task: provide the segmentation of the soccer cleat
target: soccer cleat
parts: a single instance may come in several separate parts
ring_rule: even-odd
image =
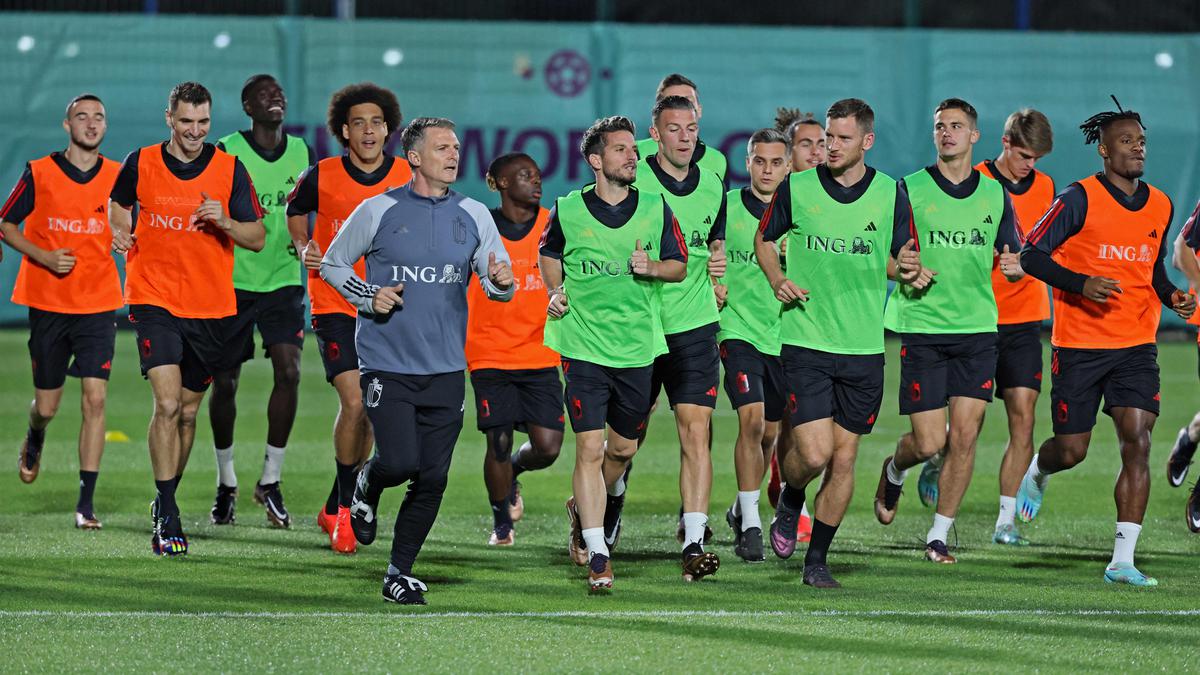
[[[594,594],[611,592],[613,586],[614,576],[610,558],[602,554],[594,554],[587,563],[589,568],[588,581],[590,594]]]
[[[216,525],[234,524],[236,517],[236,501],[238,494],[238,487],[229,487],[218,483],[215,499],[210,514],[211,522]]]
[[[494,546],[511,547],[514,543],[514,529],[510,526],[502,526],[493,529],[488,540],[488,546]]]
[[[796,541],[799,543],[806,543],[811,540],[812,526],[812,518],[801,512],[797,520]]]
[[[1039,487],[1033,479],[1026,473],[1020,484],[1017,496],[1017,517],[1021,522],[1028,523],[1033,521],[1038,514],[1044,497],[1044,486]]]
[[[769,529],[770,542],[773,550],[778,557],[785,559],[789,558],[794,552],[796,547],[796,539],[795,534],[798,527],[799,513],[788,510],[781,501],[778,506]]]
[[[833,578],[827,565],[823,564],[814,564],[810,565],[806,565],[803,570],[803,584],[817,588],[841,588],[841,584]]]
[[[778,463],[778,454],[773,452],[770,464],[770,479],[768,484],[767,493],[769,502],[772,508],[776,508],[782,488],[782,482],[781,475]]]
[[[684,581],[690,582],[697,581],[706,576],[714,574],[719,568],[720,564],[719,557],[714,553],[704,551],[700,544],[693,542],[682,551],[682,572]]]
[[[760,563],[765,561],[765,557],[763,539],[763,534],[760,528],[754,527],[746,530],[737,537],[734,549],[735,554],[746,563]]]
[[[902,492],[902,486],[893,484],[888,478],[887,471],[888,464],[892,461],[892,457],[888,457],[883,462],[880,479],[877,488],[874,505],[876,518],[882,525],[888,525],[894,520],[898,506],[898,502]]]
[[[606,495],[606,505],[603,523],[605,541],[611,553],[618,545],[622,528],[622,515],[625,498],[624,494],[617,496]]]
[[[20,480],[27,484],[34,482],[38,475],[40,470],[41,448],[30,448],[27,437],[22,443],[19,452],[18,467]]]
[[[1200,481],[1196,481],[1186,503],[1186,512],[1187,526],[1192,533],[1200,533]]]
[[[938,496],[938,483],[942,468],[940,464],[935,466],[933,462],[927,460],[924,464],[918,480],[918,490],[920,502],[926,507],[932,507],[937,504]]]
[[[327,514],[323,506],[315,519],[321,530],[327,534],[332,535],[338,520],[338,514]],[[339,508],[339,515],[342,509],[343,508]],[[348,511],[348,507],[345,509]]]
[[[1123,562],[1109,565],[1105,571],[1104,578],[1107,583],[1121,583],[1139,587],[1155,587],[1159,584],[1156,578],[1146,576],[1137,569],[1132,563]]]
[[[329,532],[330,537],[331,549],[338,553],[347,555],[356,553],[357,547],[357,540],[351,523],[350,508],[341,506],[337,515],[334,519],[333,529]]]
[[[358,543],[365,545],[370,545],[376,537],[377,525],[376,510],[378,505],[369,503],[366,496],[367,488],[367,478],[370,467],[369,461],[359,473],[357,477],[351,505],[349,509],[352,530]]]
[[[255,502],[265,507],[268,521],[275,527],[286,529],[290,528],[290,515],[286,509],[280,487],[279,481],[269,484],[256,483],[253,497]]]
[[[925,558],[930,561],[941,564],[953,564],[957,562],[955,557],[949,553],[946,543],[940,540],[935,540],[928,543],[925,549]]]
[[[566,505],[569,521],[569,531],[568,553],[571,560],[578,566],[588,565],[588,551],[587,546],[582,536],[582,531],[573,495],[567,500]]]
[[[727,509],[725,517],[727,524],[731,529],[733,533],[733,540],[735,551],[740,544],[740,540],[742,535],[741,530],[741,517],[734,514],[732,506]]]
[[[163,555],[171,557],[188,554],[188,541],[182,529],[178,516],[164,515],[159,518],[153,540],[152,547],[156,555]]]
[[[94,514],[86,514],[76,511],[75,514],[75,526],[77,529],[90,530],[98,530],[102,529],[102,523],[96,518]]]
[[[386,575],[383,582],[382,595],[386,601],[404,605],[427,605],[423,593],[428,591],[427,585],[413,577],[405,575]]]
[[[524,511],[524,505],[521,493],[521,483],[514,478],[512,486],[512,491],[509,498],[509,514],[511,522],[517,522],[523,517]]]
[[[1000,526],[995,529],[993,537],[993,542],[997,544],[1016,546],[1022,547],[1031,544],[1028,540],[1021,536],[1014,524],[1006,524]]]
[[[1167,464],[1168,480],[1172,487],[1180,487],[1186,479],[1195,449],[1193,444],[1190,452],[1187,451],[1186,445],[1190,445],[1186,426],[1180,430],[1170,453]]]

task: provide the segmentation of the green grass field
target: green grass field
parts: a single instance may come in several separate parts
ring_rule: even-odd
[[[1005,440],[1003,404],[992,405],[979,447],[976,475],[957,522],[959,565],[944,567],[924,562],[921,548],[932,514],[918,503],[914,473],[893,526],[878,526],[870,508],[880,462],[907,424],[896,414],[897,344],[889,344],[888,390],[876,432],[863,441],[855,498],[829,558],[845,589],[821,593],[801,584],[802,548],[791,560],[746,566],[733,555],[723,513],[735,493],[731,455],[737,420],[723,400],[716,414],[714,495],[710,516],[723,566],[715,577],[690,586],[681,581],[675,540],[678,452],[666,411],[658,411],[631,482],[621,547],[616,555],[617,589],[610,597],[588,597],[582,572],[565,557],[566,523],[562,505],[570,490],[573,437],[555,467],[522,476],[527,511],[511,550],[485,546],[491,520],[481,477],[483,439],[475,430],[470,401],[442,512],[414,572],[430,585],[425,608],[402,608],[382,601],[379,591],[402,489],[384,494],[379,541],[350,558],[334,555],[313,519],[332,482],[331,424],[336,405],[311,340],[304,356],[301,408],[289,447],[282,486],[295,523],[290,531],[271,530],[249,493],[261,467],[270,366],[261,358],[246,365],[242,382],[236,460],[243,489],[237,525],[217,528],[207,521],[216,476],[206,413],[201,417],[195,450],[179,495],[192,552],[179,560],[150,555],[147,504],[154,493],[144,435],[151,409],[149,386],[139,378],[132,334],[120,332],[108,407],[109,429],[126,432],[132,441],[107,445],[95,502],[105,530],[79,533],[72,528],[77,466],[78,386],[71,380],[61,413],[49,429],[40,478],[30,487],[19,483],[14,465],[32,393],[23,330],[0,332],[0,405],[5,432],[0,509],[0,641],[7,647],[0,671],[138,670],[379,671],[811,671],[1194,670],[1200,631],[1200,537],[1188,534],[1182,518],[1186,490],[1168,487],[1164,462],[1175,434],[1198,406],[1195,345],[1182,341],[1161,347],[1164,413],[1154,434],[1153,490],[1137,561],[1162,584],[1150,591],[1106,585],[1101,576],[1111,552],[1114,516],[1112,487],[1119,464],[1110,422],[1103,416],[1086,463],[1053,479],[1039,523],[1024,530],[1036,545],[1024,550],[1003,549],[989,543],[997,507],[997,469]],[[1039,419],[1037,441],[1050,431]]]

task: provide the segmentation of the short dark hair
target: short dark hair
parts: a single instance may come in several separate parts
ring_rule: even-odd
[[[414,150],[423,138],[427,129],[436,128],[455,129],[455,123],[448,118],[430,117],[419,117],[413,119],[403,130],[401,136],[401,145],[404,153]]]
[[[180,102],[187,103],[198,106],[206,103],[211,104],[212,99],[209,90],[200,83],[192,81],[187,81],[178,84],[171,89],[168,99],[168,109],[173,112],[177,107]]]
[[[1040,111],[1030,108],[1023,108],[1012,113],[1006,121],[1003,134],[1009,141],[1012,146],[1023,148],[1039,155],[1049,154],[1053,148],[1053,132],[1048,118]]]
[[[394,93],[369,81],[345,86],[332,95],[327,115],[327,125],[332,135],[345,147],[349,141],[342,136],[342,126],[348,124],[349,111],[353,106],[368,103],[376,104],[382,110],[389,136],[401,128],[402,118],[400,106]]]
[[[636,136],[635,124],[629,118],[622,116],[610,116],[595,121],[584,133],[580,143],[580,151],[585,160],[591,154],[602,154],[607,142],[607,133],[626,131]]]
[[[946,110],[953,110],[955,109],[963,111],[971,121],[973,125],[977,124],[978,114],[976,110],[971,104],[964,100],[959,98],[947,98],[940,103],[935,109],[934,114]]]
[[[785,134],[788,138],[790,142],[795,137],[795,133],[800,126],[805,125],[813,125],[818,127],[822,126],[821,122],[813,117],[813,113],[801,111],[797,108],[778,107],[776,111],[775,124],[775,129]]]
[[[95,101],[103,105],[103,103],[97,95],[85,92],[78,95],[71,99],[68,103],[65,110],[65,116],[70,117],[72,107],[77,103],[85,101]]]
[[[269,74],[264,73],[260,73],[251,76],[246,80],[241,90],[241,95],[240,100],[244,103],[247,99],[251,91],[259,84],[267,81],[278,82],[277,78]]]
[[[660,98],[657,100],[652,109],[652,121],[656,123],[660,117],[661,113],[667,110],[688,110],[696,113],[695,105],[687,98],[673,95]]]
[[[875,115],[872,108],[863,100],[856,98],[848,98],[837,101],[830,106],[826,114],[827,118],[832,119],[854,118],[859,128],[864,134],[873,132]]]
[[[692,88],[698,96],[698,88],[694,81],[683,75],[678,73],[671,73],[664,77],[660,82],[656,90],[656,100],[662,98],[665,89],[675,86],[687,86]]]
[[[501,173],[510,165],[521,160],[528,160],[536,165],[536,162],[528,154],[521,152],[511,152],[502,155],[496,158],[490,163],[485,176],[486,183],[489,188],[494,191],[498,191],[498,180]]]
[[[776,128],[763,128],[753,133],[750,138],[747,145],[747,155],[751,154],[755,145],[761,143],[780,143],[784,145],[788,154],[791,152],[791,137]]]

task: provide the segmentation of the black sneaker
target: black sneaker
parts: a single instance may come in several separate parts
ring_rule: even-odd
[[[732,506],[727,509],[725,516],[727,524],[731,529],[733,533],[733,540],[735,553],[740,545],[741,533],[741,516],[735,515]]]
[[[286,529],[290,527],[290,516],[286,509],[280,488],[280,482],[268,484],[256,483],[254,494],[254,501],[265,507],[268,521],[275,527]]]
[[[619,496],[606,495],[606,507],[603,522],[605,542],[611,552],[615,549],[619,542],[622,525],[621,517],[625,500],[625,494]]]
[[[218,483],[216,494],[210,515],[212,524],[223,525],[235,523],[236,501],[238,494],[238,487],[229,487]]]
[[[1190,494],[1186,504],[1187,523],[1189,530],[1193,533],[1200,533],[1200,481],[1197,481]]]
[[[935,540],[927,544],[925,551],[925,555],[926,559],[932,562],[940,564],[956,564],[956,559],[949,551],[945,542],[940,540]]]
[[[1186,478],[1196,448],[1196,444],[1191,443],[1187,433],[1187,427],[1183,427],[1179,432],[1168,459],[1168,481],[1172,487],[1180,487]]]
[[[734,548],[734,553],[745,562],[750,563],[760,563],[765,561],[763,538],[762,528],[752,527],[740,533]]]
[[[156,555],[174,556],[188,554],[188,542],[186,536],[183,532],[178,515],[163,515],[158,520],[152,548]]]
[[[369,503],[366,498],[367,486],[367,478],[371,465],[372,460],[364,465],[357,478],[350,508],[351,527],[359,544],[370,545],[376,537],[377,523],[376,510],[378,505]]]
[[[818,588],[841,588],[841,584],[834,579],[831,574],[826,564],[813,564],[804,566],[803,575],[803,584]]]
[[[715,553],[704,551],[700,543],[693,542],[682,551],[682,571],[684,580],[689,582],[697,581],[706,576],[714,574],[719,568],[720,563],[719,558]]]
[[[386,601],[404,605],[427,605],[423,593],[428,591],[427,585],[414,577],[403,575],[388,575],[383,579],[382,594]]]

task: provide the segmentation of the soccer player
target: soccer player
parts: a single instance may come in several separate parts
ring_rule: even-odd
[[[1187,475],[1200,439],[1200,413],[1197,413],[1189,424],[1180,429],[1169,456],[1167,466],[1168,482],[1174,488],[1182,485]],[[1189,238],[1196,238],[1196,222],[1200,215],[1200,203],[1198,203],[1176,239],[1173,260],[1174,266],[1184,272],[1190,283],[1189,293],[1194,295],[1200,286],[1200,265],[1197,261],[1198,252],[1190,249]],[[1185,520],[1190,531],[1200,534],[1200,481],[1197,481],[1190,492],[1186,505]],[[1200,313],[1194,313],[1188,320],[1189,324],[1195,325],[1200,324]],[[1200,335],[1198,335],[1198,353],[1200,353]]]
[[[656,89],[655,103],[669,96],[678,96],[688,99],[692,104],[696,112],[696,119],[698,123],[702,115],[702,107],[699,101],[697,85],[690,79],[680,73],[673,73],[664,77]],[[728,160],[721,151],[704,143],[697,137],[695,141],[692,162],[718,175],[723,183],[728,183]],[[659,151],[658,142],[652,137],[638,141],[637,147],[640,158],[645,158]]]
[[[566,503],[571,526],[568,551],[575,563],[589,565],[589,592],[611,591],[614,579],[606,528],[606,491],[621,479],[638,447],[638,439],[651,408],[651,384],[654,360],[668,350],[662,329],[661,282],[680,282],[686,275],[688,249],[672,211],[661,196],[632,188],[638,167],[634,125],[628,118],[616,116],[597,120],[583,135],[579,150],[595,173],[594,183],[557,200],[540,249],[540,269],[549,294],[545,342],[562,356],[566,400],[576,441],[576,462],[573,474],[573,495]]]
[[[814,119],[813,115],[799,110],[780,107],[776,111],[775,128],[787,136],[791,143],[791,171],[800,172],[817,166],[825,162],[827,153],[825,132],[818,120]]]
[[[336,391],[340,402],[333,429],[336,476],[317,523],[329,537],[332,550],[351,555],[358,547],[350,526],[350,507],[356,473],[369,456],[372,445],[372,428],[363,407],[355,339],[356,309],[318,275],[323,254],[352,211],[365,200],[410,182],[412,172],[406,161],[383,151],[388,136],[401,129],[401,110],[393,92],[369,82],[349,85],[332,94],[326,124],[345,150],[342,155],[324,159],[307,169],[288,199],[288,226],[295,248],[308,271],[308,285],[313,327],[328,381]],[[316,213],[310,236],[308,214]],[[355,268],[359,275],[366,274],[362,261]]]
[[[1027,238],[1020,255],[1027,271],[1054,288],[1054,308],[1051,405],[1054,435],[1042,443],[1021,482],[1017,498],[1019,518],[1027,522],[1038,516],[1050,475],[1074,467],[1085,459],[1100,404],[1114,422],[1123,464],[1114,491],[1117,519],[1113,557],[1104,572],[1105,582],[1156,587],[1157,580],[1140,572],[1133,563],[1150,489],[1149,462],[1151,435],[1160,408],[1156,339],[1162,302],[1186,320],[1196,310],[1195,297],[1176,288],[1167,276],[1163,261],[1173,206],[1168,196],[1140,179],[1144,172],[1147,138],[1138,112],[1119,109],[1098,113],[1081,124],[1086,143],[1097,143],[1104,170],[1066,187]],[[1200,246],[1193,234],[1189,246]]]
[[[875,498],[875,516],[885,526],[893,521],[907,470],[946,449],[933,525],[926,537],[925,557],[932,562],[948,564],[956,562],[945,541],[973,472],[975,447],[987,403],[992,399],[996,366],[998,314],[990,277],[996,254],[1002,274],[1011,282],[1023,276],[1018,257],[1020,238],[1010,196],[998,182],[973,167],[972,150],[979,137],[976,109],[964,100],[953,98],[942,101],[934,112],[933,140],[938,155],[936,163],[903,178],[902,185],[910,200],[923,265],[929,275],[938,274],[927,287],[900,285],[894,290],[886,308],[885,326],[901,335],[901,361],[900,414],[909,416],[912,431],[899,438],[894,455],[884,460]]]
[[[790,145],[788,137],[773,128],[756,131],[748,141],[746,165],[752,184],[727,193],[726,243],[727,271],[717,291],[719,300],[723,299],[718,340],[725,370],[724,388],[738,417],[738,434],[734,450],[734,461],[738,490],[736,499],[726,513],[726,521],[733,530],[735,555],[750,563],[764,561],[762,527],[758,504],[766,465],[773,456],[783,414],[785,384],[780,360],[780,304],[757,262],[753,244],[759,223],[775,191],[790,172]]]
[[[1000,508],[993,536],[994,543],[1022,546],[1029,544],[1016,528],[1014,521],[1017,488],[1033,454],[1034,411],[1042,380],[1041,322],[1050,318],[1049,294],[1045,284],[1030,275],[1012,284],[1002,274],[997,260],[992,269],[992,284],[999,315],[995,392],[1005,403],[1010,438],[1000,467]],[[1049,120],[1039,111],[1027,108],[1012,113],[1007,119],[1001,140],[1002,150],[998,158],[978,163],[975,168],[999,182],[1010,196],[1019,223],[1033,225],[1047,209],[1055,194],[1053,179],[1034,168],[1037,161],[1052,151],[1053,137]],[[937,501],[937,486],[943,455],[939,453],[924,464],[918,484],[920,500],[928,507]]]
[[[46,428],[59,408],[67,375],[80,378],[82,419],[79,437],[79,494],[75,511],[75,527],[83,529],[99,529],[103,526],[94,511],[93,497],[105,440],[105,403],[115,339],[114,311],[124,304],[117,269],[111,254],[112,233],[108,226],[106,203],[120,166],[99,153],[107,126],[105,106],[97,96],[83,93],[68,102],[62,126],[69,139],[66,149],[30,162],[0,211],[0,232],[5,242],[23,255],[12,294],[12,302],[29,307],[30,338],[28,344],[32,363],[35,396],[29,411],[29,425],[19,453],[19,479],[28,484],[38,477]]]
[[[109,218],[113,233],[113,250],[127,255],[125,298],[137,338],[142,373],[150,382],[155,403],[147,437],[157,493],[152,509],[155,522],[151,550],[157,555],[187,554],[188,543],[181,526],[175,492],[187,463],[195,433],[195,417],[225,347],[222,319],[236,314],[237,305],[233,282],[234,246],[260,251],[265,241],[263,214],[248,172],[240,160],[205,142],[211,126],[211,94],[197,82],[184,82],[171,89],[165,114],[170,140],[132,151],[124,161],[110,195]],[[136,229],[130,211],[138,206]]]
[[[477,426],[485,435],[484,478],[493,515],[493,529],[487,544],[494,546],[513,545],[513,521],[521,518],[524,509],[517,478],[522,472],[547,468],[557,459],[562,445],[564,424],[562,386],[557,367],[559,355],[544,345],[546,290],[538,269],[539,247],[550,213],[539,205],[542,194],[540,169],[531,157],[523,153],[508,153],[493,160],[486,174],[487,184],[501,195],[501,206],[490,211],[509,257],[515,281],[514,297],[507,303],[489,302],[482,287],[473,285],[467,290],[468,318],[465,352],[477,409]],[[527,433],[530,440],[513,452],[514,429]]]
[[[237,416],[236,397],[242,363],[253,358],[254,348],[253,330],[257,326],[266,355],[271,361],[274,378],[267,409],[268,428],[262,474],[254,489],[254,500],[264,506],[269,524],[287,529],[291,522],[280,488],[282,464],[297,409],[304,316],[304,295],[300,264],[287,227],[286,198],[301,173],[315,161],[315,155],[303,139],[283,132],[287,102],[283,89],[273,76],[261,73],[248,78],[241,91],[242,108],[251,121],[251,129],[231,133],[220,140],[216,146],[241,160],[255,183],[267,236],[262,252],[235,249],[233,278],[238,310],[224,328],[228,343],[214,379],[209,408],[218,472],[216,495],[210,516],[215,525],[234,523],[238,483],[234,469],[234,424]]]
[[[912,211],[905,194],[890,177],[865,164],[865,154],[874,144],[874,111],[861,99],[842,99],[829,108],[825,125],[828,163],[785,178],[763,217],[755,245],[758,261],[777,299],[782,302],[781,339],[793,448],[780,464],[788,487],[782,494],[770,534],[775,552],[786,559],[794,552],[796,527],[807,484],[825,473],[815,500],[813,527],[803,572],[803,583],[819,588],[840,588],[827,566],[827,553],[853,493],[854,468],[860,437],[871,432],[882,400],[884,380],[884,308],[888,277],[921,286],[921,263],[912,228]],[[782,270],[772,241],[789,237],[787,273]]]
[[[667,96],[658,100],[652,111],[651,135],[658,144],[658,152],[639,160],[636,187],[643,192],[661,194],[678,220],[689,250],[687,278],[680,284],[662,287],[663,328],[669,351],[656,359],[651,394],[652,403],[664,387],[674,413],[681,450],[680,491],[682,502],[680,521],[683,574],[686,580],[695,580],[715,572],[720,563],[717,554],[703,551],[703,543],[710,537],[707,516],[712,480],[711,443],[711,421],[719,384],[719,354],[716,338],[720,325],[714,279],[724,275],[726,264],[724,246],[727,199],[720,177],[691,160],[697,141],[698,124],[695,107],[689,99],[679,96]],[[608,509],[617,511],[618,527],[605,532],[615,542],[619,525],[623,481],[615,487]]]
[[[331,244],[321,263],[321,276],[359,311],[355,336],[361,372],[362,396],[376,438],[376,452],[358,475],[351,510],[351,525],[359,544],[371,544],[376,535],[378,502],[384,489],[410,483],[396,519],[391,558],[382,588],[384,599],[401,604],[424,604],[425,584],[413,576],[412,566],[437,516],[463,417],[467,288],[473,272],[490,299],[507,301],[513,296],[513,277],[507,254],[487,207],[450,189],[458,176],[459,144],[452,120],[422,116],[410,122],[401,134],[402,147],[414,173],[411,182],[365,201],[350,214]],[[365,260],[365,276],[354,271],[359,260]]]

